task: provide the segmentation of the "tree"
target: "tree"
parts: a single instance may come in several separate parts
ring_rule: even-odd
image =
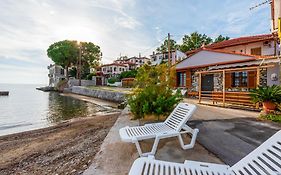
[[[135,78],[137,73],[137,70],[131,70],[129,71],[125,71],[120,74],[120,79],[122,80],[124,78]]]
[[[76,41],[73,41],[65,40],[63,41],[55,42],[54,44],[50,45],[48,49],[47,50],[47,54],[49,58],[51,58],[54,63],[61,66],[66,69],[66,77],[68,80],[68,69],[70,65],[76,62],[78,55],[78,50],[77,46]]]
[[[225,37],[221,35],[219,35],[216,39],[215,37],[214,43],[220,42],[223,41],[231,39],[229,38],[231,37],[225,36]]]
[[[81,52],[82,61],[87,64],[91,67],[95,67],[100,65],[99,64],[101,58],[101,54],[100,47],[91,42],[81,42],[81,48],[82,54]]]
[[[168,52],[168,39],[166,39],[162,45],[156,49],[156,52],[161,53]],[[171,39],[170,40],[170,50],[176,50],[179,46],[177,45],[175,40]]]
[[[198,32],[194,32],[189,35],[184,35],[183,39],[183,43],[180,47],[180,50],[183,52],[185,52],[200,48],[203,44],[207,45],[211,43],[212,43],[212,39],[206,35],[204,34],[199,34]]]

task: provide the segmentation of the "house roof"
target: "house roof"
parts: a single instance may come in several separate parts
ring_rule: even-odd
[[[114,66],[113,65],[117,66],[121,66],[126,67],[126,65],[117,63],[113,63],[109,64],[105,64],[100,67],[110,66]]]
[[[264,58],[262,57],[253,55],[249,55],[240,53],[234,53],[225,51],[208,49],[202,49],[187,59],[183,60],[176,65],[176,69],[178,70],[182,69],[186,69],[204,67],[219,65],[235,63],[248,61],[255,60],[259,58]]]
[[[216,43],[215,43],[205,46],[205,48],[216,49],[218,49],[233,46],[237,45],[241,45],[256,42],[272,40],[275,37],[271,34],[262,34],[260,35],[248,36],[236,38],[231,39]]]
[[[236,38],[231,39],[216,43],[215,43],[208,45],[207,45],[203,47],[209,49],[222,49],[228,47],[240,45],[243,45],[256,42],[267,41],[274,39],[274,36],[271,34],[260,34],[262,35],[247,36]],[[198,52],[199,51],[203,49],[203,48],[200,48],[186,52],[187,55],[191,55]]]

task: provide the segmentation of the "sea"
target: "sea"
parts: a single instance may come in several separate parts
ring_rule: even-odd
[[[96,112],[101,109],[97,105],[90,103],[71,97],[62,95],[56,92],[43,92],[35,89],[36,87],[40,87],[43,85],[25,84],[0,84],[0,91],[9,91],[9,96],[0,96],[0,136],[31,130],[42,128],[54,125],[63,121],[71,119],[77,117],[85,117]]]

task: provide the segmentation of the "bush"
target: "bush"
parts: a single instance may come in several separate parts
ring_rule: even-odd
[[[120,81],[118,77],[112,77],[108,79],[108,83],[110,84],[114,84],[115,82],[119,82]]]
[[[275,85],[271,86],[259,87],[256,89],[254,89],[250,91],[250,95],[254,103],[261,102],[272,101],[270,102],[280,103],[281,101],[281,86],[278,86]]]
[[[261,115],[260,117],[264,119],[270,120],[276,122],[281,123],[281,113],[277,114],[279,113],[270,113],[272,114]]]
[[[92,77],[95,76],[95,73],[91,73],[86,76],[86,80],[92,80]]]
[[[171,88],[175,79],[172,76],[174,72],[169,73],[168,69],[166,65],[161,65],[154,67],[147,66],[145,65],[138,70],[135,81],[135,86],[133,94],[128,97],[128,103],[130,106],[131,111],[134,115],[134,119],[138,119],[143,118],[147,115],[153,114],[156,115],[158,120],[160,115],[165,115],[169,113],[174,109],[175,105],[181,101],[182,97],[179,91],[174,95]]]
[[[126,71],[121,73],[120,75],[120,79],[127,78],[135,78],[137,74],[137,70],[132,70],[130,71]]]

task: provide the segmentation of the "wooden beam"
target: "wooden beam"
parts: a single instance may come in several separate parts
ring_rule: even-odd
[[[225,70],[223,70],[223,105],[225,108],[225,86],[226,88],[225,81]]]
[[[260,83],[260,69],[261,68],[257,67],[256,72],[257,72],[256,79],[256,87],[259,87]],[[259,103],[256,103],[256,109],[260,108],[259,107]]]
[[[269,65],[265,66],[255,66],[251,67],[237,68],[228,69],[214,70],[206,71],[194,72],[197,74],[202,73],[200,74],[205,74],[216,73],[225,71],[228,72],[240,71],[244,70],[242,71],[249,70],[256,70],[258,68],[265,68],[274,67],[274,65]]]
[[[198,85],[199,99],[199,103],[201,103],[201,80],[202,76],[200,72],[199,74]]]

